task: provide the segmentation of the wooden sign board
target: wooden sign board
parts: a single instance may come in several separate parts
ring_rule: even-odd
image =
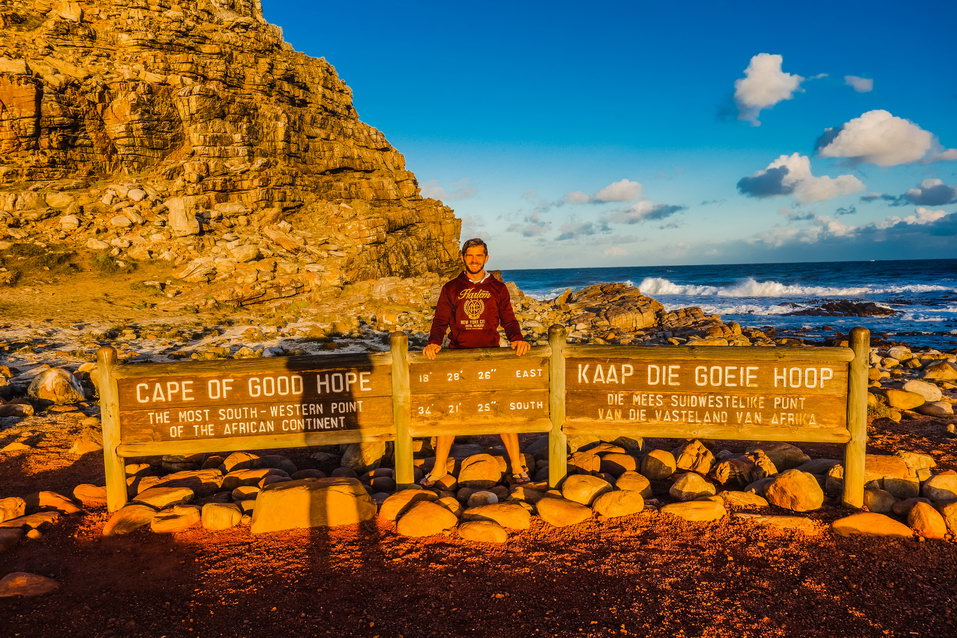
[[[452,352],[433,361],[416,355],[410,367],[411,413],[411,430],[413,435],[428,436],[443,434],[479,434],[509,432],[542,432],[550,430],[549,411],[549,358],[540,349],[518,358],[510,349],[477,349]],[[465,359],[470,354],[479,360]]]

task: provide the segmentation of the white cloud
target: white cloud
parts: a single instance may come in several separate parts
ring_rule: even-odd
[[[617,257],[626,256],[630,254],[628,250],[620,246],[611,246],[605,249],[602,254],[605,256],[613,257]]]
[[[849,158],[882,166],[891,166],[916,162],[922,159],[933,161],[957,159],[957,149],[942,150],[932,134],[906,119],[894,116],[886,110],[871,110],[835,129],[828,129],[819,143],[819,154],[825,157]]]
[[[592,198],[586,193],[580,190],[565,194],[562,199],[563,202],[571,204],[581,204],[588,203]]]
[[[761,110],[772,106],[784,100],[790,99],[799,88],[804,78],[798,75],[785,73],[782,69],[783,56],[774,54],[761,53],[753,56],[745,72],[745,77],[736,80],[734,98],[738,106],[740,120],[750,121],[754,126],[760,126],[758,116]]]
[[[867,224],[851,226],[825,216],[815,217],[808,226],[802,227],[789,226],[775,228],[746,240],[750,243],[761,243],[777,248],[791,244],[814,244],[828,240],[848,240],[885,241],[894,237],[894,233],[912,233],[923,227],[930,226],[942,220],[950,221],[957,218],[957,213],[918,207],[913,215],[903,217],[893,216]]]
[[[768,197],[777,195],[792,194],[799,203],[807,203],[827,200],[864,190],[865,186],[858,178],[852,175],[841,175],[834,178],[826,176],[816,177],[812,174],[809,158],[798,153],[787,155],[781,155],[764,169],[755,173],[750,177],[742,178],[737,185],[739,191],[743,194],[754,197]]]
[[[594,195],[594,199],[600,202],[624,202],[636,200],[641,194],[642,190],[642,184],[626,179],[622,179],[608,185],[601,189]]]
[[[551,223],[542,218],[541,213],[535,212],[530,215],[525,217],[522,221],[511,224],[507,229],[508,232],[514,233],[518,233],[525,237],[529,238],[541,236],[551,227]]]
[[[451,183],[448,188],[441,186],[437,180],[430,180],[424,183],[421,188],[422,197],[436,199],[442,201],[447,201],[467,199],[474,197],[476,193],[475,187],[470,185],[470,180],[466,178],[455,182]]]
[[[903,217],[892,216],[885,219],[874,222],[873,227],[879,229],[886,229],[901,224],[913,226],[921,226],[931,224],[952,214],[943,210],[933,210],[922,207],[916,207],[914,215]]]
[[[661,220],[671,216],[685,209],[685,206],[663,204],[646,200],[642,200],[625,209],[616,211],[608,217],[606,221],[610,223],[616,223],[633,224],[645,221],[650,221]]]
[[[846,75],[844,79],[845,84],[853,88],[857,93],[865,93],[873,91],[873,79],[850,75]]]

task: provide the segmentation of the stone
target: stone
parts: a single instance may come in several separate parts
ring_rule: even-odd
[[[184,197],[175,197],[166,200],[164,204],[168,211],[168,223],[170,230],[175,237],[184,237],[200,234],[200,224],[195,212],[191,211]]]
[[[535,506],[541,519],[552,526],[561,527],[578,524],[592,517],[592,510],[582,504],[559,497],[548,496],[542,499]]]
[[[933,501],[952,501],[957,500],[957,474],[951,471],[941,473],[933,476],[925,482],[922,487],[922,494]]]
[[[662,514],[669,514],[693,522],[709,522],[719,520],[727,514],[727,510],[722,503],[717,502],[710,500],[698,500],[675,503],[666,505],[660,509]]]
[[[752,474],[755,467],[753,463],[745,457],[737,457],[718,462],[715,466],[712,475],[719,484],[726,487],[744,486],[750,483],[754,480]]]
[[[652,449],[642,459],[640,473],[644,476],[651,480],[661,480],[669,478],[677,469],[676,460],[673,454],[669,451],[657,449]]]
[[[28,403],[8,403],[6,404],[0,404],[0,417],[17,417],[24,418],[35,415],[35,411],[32,405]]]
[[[868,512],[854,514],[835,520],[831,525],[833,532],[840,536],[869,536],[888,537],[911,538],[913,534],[913,530],[907,526],[883,514]]]
[[[716,495],[721,498],[726,507],[738,507],[742,508],[753,507],[768,507],[769,503],[765,498],[752,492],[723,490]]]
[[[902,458],[892,455],[866,454],[865,459],[865,485],[869,487],[879,487],[890,492],[898,499],[910,498],[918,495],[920,484],[915,475],[910,469]],[[829,493],[838,494],[843,490],[843,468],[842,464],[837,464],[828,471],[826,479],[826,488]]]
[[[478,507],[484,505],[494,504],[499,502],[498,496],[493,492],[481,490],[472,493],[467,500],[467,507]]]
[[[929,470],[937,466],[936,462],[933,457],[927,454],[917,453],[902,450],[898,450],[895,455],[901,458],[911,473],[917,475],[923,471],[928,471],[927,476],[923,479],[929,478]]]
[[[954,413],[952,404],[945,401],[933,401],[935,402],[930,402],[916,408],[916,411],[923,415],[937,417],[942,417],[946,418],[952,416]]]
[[[22,596],[26,597],[44,595],[52,592],[61,587],[57,581],[43,576],[25,572],[12,572],[0,579],[0,597]]]
[[[444,507],[459,518],[462,511],[462,506],[458,499],[453,496],[442,496],[435,502]]]
[[[86,400],[82,386],[73,374],[63,368],[48,368],[37,375],[31,382],[27,390],[27,395],[36,400],[52,402],[57,405],[71,404],[81,402]]]
[[[125,506],[113,513],[103,529],[103,536],[117,535],[129,533],[144,526],[149,525],[156,514],[156,509],[142,504],[132,504]]]
[[[258,455],[246,452],[233,452],[226,457],[222,463],[222,470],[225,475],[236,470],[257,469],[263,466],[263,460]]]
[[[773,477],[765,490],[764,495],[770,504],[794,511],[804,512],[818,509],[823,505],[824,493],[814,475],[792,468]]]
[[[36,496],[36,504],[39,509],[53,509],[64,514],[74,514],[82,511],[72,500],[60,494],[50,491],[40,491]]]
[[[5,521],[0,524],[0,528],[10,528],[39,529],[46,529],[58,523],[62,516],[60,512],[54,511],[46,511],[42,512],[36,512]]]
[[[475,520],[464,522],[460,524],[457,531],[460,537],[464,539],[476,542],[480,542],[501,544],[506,542],[508,538],[507,531],[500,525],[494,521],[486,520]]]
[[[341,465],[359,472],[378,467],[386,458],[389,452],[388,444],[384,441],[376,441],[372,442],[356,443],[347,445],[343,454],[341,461]]]
[[[891,512],[896,515],[906,517],[915,504],[921,502],[930,504],[928,499],[921,497],[917,497],[915,498],[910,498],[895,502],[892,507]]]
[[[674,483],[670,486],[669,494],[674,498],[680,501],[690,501],[709,496],[715,495],[717,490],[714,485],[706,480],[698,474],[693,472],[687,472],[678,476]]]
[[[601,455],[600,470],[617,478],[625,472],[637,470],[637,461],[635,457],[629,454],[615,453]]]
[[[918,501],[910,510],[907,515],[908,526],[912,529],[920,536],[930,539],[943,539],[947,533],[947,527],[943,517],[932,505]]]
[[[513,487],[509,495],[509,499],[512,500],[534,504],[546,496],[546,491],[543,489],[538,489],[525,485],[518,485]]]
[[[489,489],[498,483],[502,478],[503,470],[496,458],[489,454],[476,454],[465,458],[462,462],[457,481],[460,486],[478,489]]]
[[[241,486],[263,486],[266,479],[277,476],[284,478],[288,478],[286,474],[280,470],[272,468],[257,468],[251,469],[235,470],[222,477],[221,488],[227,490],[231,490]]]
[[[587,451],[577,451],[571,454],[568,459],[568,467],[570,472],[573,471],[586,474],[601,471],[601,457],[589,450]]]
[[[193,499],[195,495],[193,489],[186,487],[155,487],[146,490],[138,494],[132,499],[134,503],[140,503],[148,505],[158,510],[177,504],[187,503]]]
[[[149,487],[187,487],[193,490],[197,497],[208,496],[221,489],[229,489],[222,486],[224,478],[221,472],[217,469],[209,469],[205,470],[190,470],[178,471],[161,478],[157,477],[154,483],[150,484],[144,480],[140,483]],[[140,491],[148,488],[143,487]]]
[[[202,506],[201,517],[201,522],[204,529],[211,530],[219,530],[228,529],[239,525],[242,517],[242,509],[237,505],[233,503],[208,503]]]
[[[745,513],[740,513],[735,515],[735,519],[749,523],[772,528],[783,530],[795,531],[810,535],[819,534],[821,531],[821,526],[813,520],[801,516],[781,515],[769,515]]]
[[[903,410],[909,410],[920,406],[925,403],[924,397],[916,393],[892,388],[886,390],[887,401],[890,407]]]
[[[604,480],[598,477],[586,474],[574,474],[566,477],[561,486],[562,496],[566,499],[588,506],[601,494],[613,489],[611,484]]]
[[[434,492],[417,488],[408,488],[397,492],[386,499],[379,508],[378,515],[386,520],[393,521],[397,520],[406,509],[416,502],[423,500],[434,501],[438,498]]]
[[[707,475],[713,468],[715,461],[714,455],[700,440],[692,440],[680,446],[674,450],[674,455],[676,459],[676,468],[680,470],[684,470],[692,472],[696,472],[702,475]]]
[[[892,512],[896,500],[893,495],[885,490],[876,488],[866,488],[864,492],[863,506],[867,511],[886,514]]]
[[[596,514],[610,518],[625,516],[635,514],[644,510],[644,499],[641,493],[637,491],[619,490],[609,492],[606,492],[597,497],[593,503],[592,508]]]
[[[80,456],[90,453],[100,453],[103,448],[101,431],[85,428],[72,443],[69,452]]]
[[[796,468],[811,460],[809,456],[801,449],[791,444],[782,442],[762,442],[748,447],[746,452],[750,453],[760,450],[770,459],[777,471],[783,471]]]
[[[90,484],[80,484],[75,487],[73,491],[73,497],[78,501],[86,508],[98,508],[107,506],[107,498],[105,486],[98,486]]]
[[[640,493],[645,498],[650,498],[652,494],[651,484],[648,478],[638,472],[630,471],[626,471],[619,476],[615,483],[616,489],[621,490],[632,491]]]
[[[23,516],[26,510],[26,502],[23,498],[17,497],[7,497],[0,499],[0,523]]]
[[[6,552],[16,546],[20,542],[24,535],[24,530],[20,528],[0,528],[0,553]]]
[[[424,500],[415,502],[398,520],[396,530],[400,535],[414,537],[433,536],[456,526],[458,519],[456,515],[441,505],[432,501]]]
[[[464,511],[463,518],[467,520],[488,520],[493,521],[505,528],[515,530],[527,530],[530,526],[530,512],[524,507],[516,503],[498,503],[469,508]]]
[[[935,361],[925,366],[922,377],[926,380],[939,381],[957,381],[957,367],[946,361]]]
[[[199,524],[201,520],[201,510],[198,506],[188,505],[175,505],[157,513],[150,522],[151,530],[155,533],[174,533],[184,531]]]
[[[938,509],[945,522],[947,529],[952,535],[957,536],[957,501],[953,501],[937,505]]]
[[[931,402],[940,401],[942,397],[942,392],[936,384],[931,383],[917,379],[911,379],[904,383],[903,390],[923,397],[924,401]]]
[[[372,519],[376,513],[376,505],[358,480],[350,478],[331,477],[323,479],[306,479],[272,484],[262,489],[256,500],[251,529],[254,534],[297,528],[329,527],[353,524]]]

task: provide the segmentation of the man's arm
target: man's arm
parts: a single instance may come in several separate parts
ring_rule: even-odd
[[[429,359],[434,359],[436,353],[440,351],[446,333],[450,324],[453,307],[447,291],[447,286],[443,286],[438,299],[433,318],[429,336],[429,343],[423,351]]]
[[[499,322],[505,331],[511,347],[516,350],[516,354],[520,356],[524,354],[528,351],[530,346],[525,340],[521,330],[520,324],[516,318],[510,302],[510,295],[507,287],[503,285],[501,296],[498,303],[499,311]]]

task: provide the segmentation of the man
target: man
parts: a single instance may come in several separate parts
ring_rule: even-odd
[[[463,245],[461,255],[465,269],[459,276],[445,284],[440,293],[432,323],[428,344],[422,352],[432,361],[441,349],[447,330],[449,331],[449,347],[453,349],[491,347],[499,347],[498,325],[502,326],[511,345],[519,357],[528,352],[530,345],[523,337],[520,326],[511,307],[510,296],[506,285],[486,272],[485,267],[489,257],[487,247],[483,239],[468,239]],[[530,479],[519,448],[518,434],[500,434],[506,450],[512,472],[512,482],[516,484],[528,483]],[[435,461],[432,471],[419,483],[429,488],[446,475],[447,462],[454,436],[438,436]]]

